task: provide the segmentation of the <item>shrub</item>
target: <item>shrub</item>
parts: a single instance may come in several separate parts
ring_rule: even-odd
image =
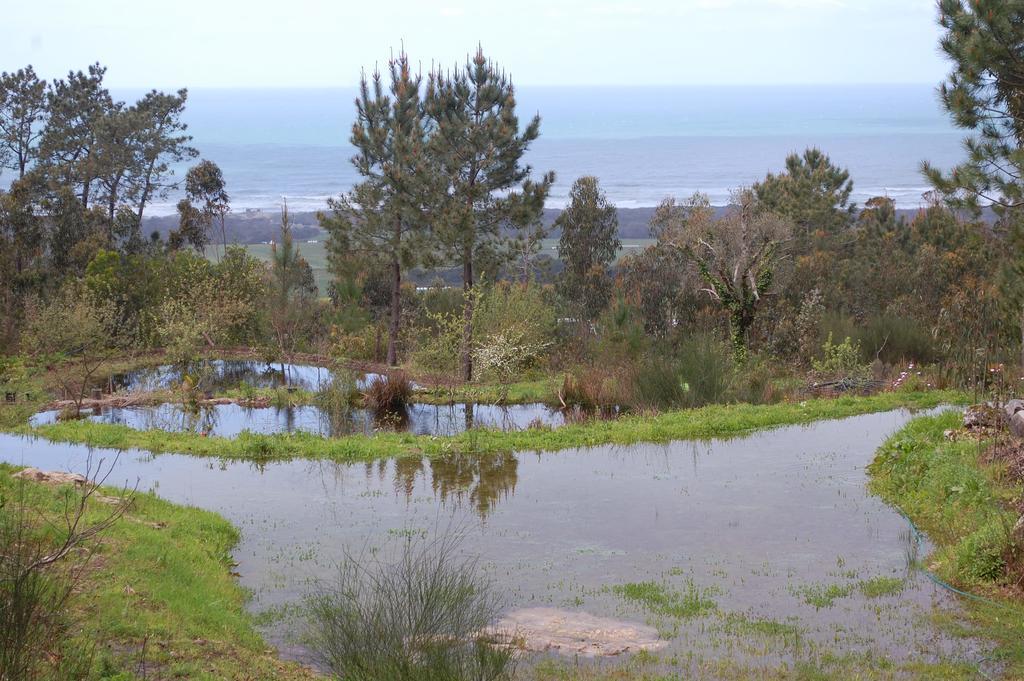
[[[429,372],[450,375],[454,375],[458,372],[464,320],[459,314],[447,312],[431,313],[426,313],[427,323],[424,327],[407,327],[407,332],[412,336],[410,345],[413,349],[410,358],[416,366]]]
[[[677,351],[677,371],[685,392],[685,404],[691,408],[725,401],[734,375],[734,371],[731,350],[726,344],[709,334],[700,333],[682,340]]]
[[[7,490],[14,493],[5,495],[0,487],[0,680],[26,680],[48,678],[64,679],[87,678],[92,653],[74,638],[74,626],[68,609],[92,550],[82,550],[121,517],[133,498],[127,492],[91,524],[86,518],[90,500],[100,487],[99,483],[89,482],[56,491],[37,489],[20,479]],[[102,483],[109,473],[92,469]],[[87,462],[86,478],[90,478],[90,467]],[[62,509],[51,514],[49,507]]]
[[[511,648],[491,646],[484,633],[500,612],[501,603],[491,582],[479,576],[476,560],[459,555],[459,537],[445,537],[432,541],[416,538],[407,538],[398,557],[390,563],[375,557],[369,563],[347,556],[340,566],[336,583],[309,596],[310,627],[308,641],[323,665],[338,677],[351,681],[493,681],[511,678],[515,657]]]
[[[838,345],[833,343],[831,331],[822,347],[822,360],[812,360],[813,371],[818,374],[823,376],[864,379],[870,377],[870,367],[862,363],[860,341],[854,342],[847,336],[844,341]]]
[[[367,407],[377,412],[399,412],[404,410],[406,406],[411,400],[413,390],[411,382],[406,374],[400,371],[390,371],[385,374],[376,376],[370,381],[364,394],[364,401]]]
[[[559,397],[565,407],[576,407],[588,411],[594,410],[611,411],[617,407],[629,407],[633,399],[633,380],[623,368],[587,366],[578,368],[573,372],[564,374],[562,387],[559,391]]]
[[[504,385],[511,383],[514,379],[538,364],[546,350],[553,344],[548,340],[544,341],[531,338],[532,334],[521,325],[513,324],[508,328],[494,333],[486,338],[477,348],[474,353],[474,361],[480,376],[492,378]]]
[[[319,408],[330,415],[347,414],[354,398],[358,395],[355,382],[351,374],[343,371],[335,371],[330,381],[321,383],[314,397],[314,401]]]
[[[677,367],[669,360],[658,358],[647,358],[639,364],[634,379],[634,388],[633,405],[642,408],[666,408],[685,404],[689,395],[688,387],[680,378]]]

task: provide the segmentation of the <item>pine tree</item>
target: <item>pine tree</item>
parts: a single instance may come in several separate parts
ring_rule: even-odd
[[[810,247],[816,232],[825,237],[842,232],[851,225],[857,207],[848,201],[854,187],[847,170],[834,165],[828,155],[816,148],[807,148],[803,154],[791,154],[786,159],[784,172],[777,174],[769,173],[762,182],[755,184],[753,188],[759,202],[766,208],[790,220],[796,229],[795,236],[799,242],[796,247],[799,251]]]
[[[608,201],[595,176],[585,176],[576,180],[570,192],[569,204],[556,220],[555,225],[561,232],[558,249],[559,257],[565,267],[559,280],[559,288],[563,298],[577,306],[584,319],[594,320],[608,303],[611,293],[611,278],[608,271],[621,245],[618,235],[618,218],[615,206]]]
[[[311,306],[317,294],[311,267],[294,245],[286,202],[282,207],[281,224],[279,240],[271,245],[271,263],[268,286],[269,302],[269,320],[280,354],[283,374],[288,383],[288,373],[284,364],[286,360],[290,363],[305,326],[311,318]]]
[[[952,70],[939,90],[943,105],[957,126],[975,133],[963,142],[968,156],[966,161],[946,173],[926,162],[922,170],[933,185],[952,205],[976,210],[988,203],[1001,213],[1024,205],[1024,52],[1024,0],[939,0],[939,23],[945,32],[940,42],[940,48],[953,64]]]
[[[473,287],[478,275],[478,263],[499,261],[505,241],[502,228],[526,226],[534,222],[542,211],[554,174],[549,172],[536,182],[531,180],[531,166],[522,163],[523,156],[540,131],[540,116],[534,116],[520,132],[513,86],[508,76],[484,56],[481,47],[463,68],[451,72],[435,71],[429,76],[425,101],[427,114],[432,127],[428,151],[436,167],[440,184],[436,189],[437,200],[432,211],[434,230],[447,256],[461,266],[464,293],[463,330],[460,354],[461,373],[464,380],[472,380],[473,322]]]
[[[47,108],[46,94],[47,82],[39,79],[30,65],[15,72],[0,74],[0,169],[10,168],[16,171],[19,179],[23,178],[37,154],[37,144],[42,132],[42,124],[45,120]]]
[[[430,186],[430,170],[426,164],[425,151],[426,139],[421,98],[421,77],[412,73],[407,54],[403,53],[389,62],[390,87],[386,90],[380,72],[374,73],[369,81],[363,76],[357,101],[357,116],[350,139],[357,152],[351,161],[364,180],[345,196],[330,201],[331,215],[320,215],[321,226],[329,232],[328,249],[336,279],[350,276],[351,257],[359,254],[363,265],[383,258],[389,271],[390,291],[387,363],[397,365],[398,345],[401,327],[401,289],[404,272],[429,260],[430,249],[423,205]]]

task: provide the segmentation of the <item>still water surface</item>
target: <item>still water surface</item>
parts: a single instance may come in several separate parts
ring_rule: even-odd
[[[297,605],[315,582],[330,578],[344,553],[389,548],[411,532],[429,534],[454,525],[466,534],[463,549],[479,556],[484,569],[508,590],[509,608],[551,606],[655,625],[670,640],[667,658],[676,657],[672,669],[706,672],[725,660],[757,667],[813,658],[826,652],[879,655],[895,660],[969,659],[977,655],[972,643],[949,640],[924,619],[933,607],[957,607],[949,596],[907,566],[915,550],[904,518],[867,492],[864,468],[884,439],[912,417],[907,411],[896,411],[757,433],[740,439],[483,456],[454,456],[430,460],[411,458],[348,464],[301,461],[256,465],[179,456],[124,452],[114,476],[170,500],[216,511],[241,528],[242,538],[234,553],[243,585],[253,591],[252,610],[265,611]],[[715,612],[693,619],[662,618],[618,597],[611,586],[650,580],[680,592],[694,586],[716,602]],[[83,470],[86,448],[0,435],[0,459],[53,470]],[[277,618],[264,632],[288,656],[307,660],[308,652],[295,642],[302,618]],[[800,639],[736,632],[726,625],[737,618],[768,619],[800,628]],[[869,599],[856,588],[862,580],[891,576],[907,580],[901,592]],[[808,604],[806,594],[832,585],[852,588],[829,608]]]

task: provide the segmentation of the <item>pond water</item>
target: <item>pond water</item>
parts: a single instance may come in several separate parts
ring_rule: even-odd
[[[946,638],[928,622],[932,607],[957,608],[953,598],[908,566],[916,550],[905,519],[865,490],[865,468],[884,439],[912,416],[897,411],[757,433],[740,439],[483,456],[454,456],[429,460],[408,458],[356,464],[298,461],[261,465],[177,456],[123,452],[112,480],[127,480],[175,502],[191,504],[220,513],[241,529],[242,539],[234,553],[242,584],[252,590],[254,611],[269,611],[297,604],[317,580],[330,579],[342,555],[392,546],[410,533],[429,534],[454,525],[466,534],[462,549],[479,556],[481,566],[507,589],[509,609],[556,608],[654,626],[667,644],[657,657],[667,673],[708,677],[805,661],[833,654],[894,660],[975,659],[976,643]],[[83,471],[86,448],[0,435],[0,459],[50,470]],[[698,594],[712,604],[691,618],[659,614],[621,596],[615,586],[650,581],[670,592]],[[295,643],[302,618],[277,618],[264,631],[286,656],[305,660],[308,652]],[[879,577],[902,586],[878,596],[864,586]],[[615,661],[591,660],[579,664],[614,665]]]
[[[244,384],[257,388],[273,388],[288,385],[312,391],[332,381],[334,374],[330,369],[312,365],[269,363],[253,360],[213,360],[207,363],[202,382],[203,388],[211,390],[227,390],[237,388]],[[180,367],[173,365],[162,365],[151,367],[144,367],[113,375],[109,380],[109,385],[118,391],[147,391],[167,389],[180,384],[183,378],[183,373]],[[356,375],[356,388],[362,390],[379,374],[368,373]]]
[[[203,433],[211,436],[234,437],[245,431],[266,434],[304,431],[325,436],[339,436],[357,433],[371,434],[379,430],[394,430],[423,435],[452,436],[469,428],[484,427],[507,431],[524,429],[537,424],[553,427],[563,425],[566,417],[562,412],[542,404],[498,405],[457,403],[448,405],[411,404],[402,412],[375,413],[370,410],[352,408],[336,416],[313,405],[280,408],[274,407],[251,408],[232,403],[205,406],[193,412],[178,405],[165,403],[157,405],[101,408],[84,417],[101,423],[118,424],[141,430],[158,429],[167,431]],[[30,424],[36,426],[56,422],[61,412],[52,410],[37,413],[30,418]]]

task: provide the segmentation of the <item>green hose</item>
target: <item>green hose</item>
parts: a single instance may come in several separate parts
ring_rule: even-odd
[[[957,588],[940,578],[931,571],[918,564],[917,569],[927,577],[933,583],[941,588],[963,597],[997,607],[1009,609],[1009,606],[976,594],[970,593]],[[908,523],[915,541],[915,549],[920,552],[924,535],[909,516],[897,507],[897,511]],[[984,656],[974,662],[979,675],[989,681],[994,681],[995,678],[984,671],[982,664],[988,662],[994,662],[994,658],[990,656]]]

